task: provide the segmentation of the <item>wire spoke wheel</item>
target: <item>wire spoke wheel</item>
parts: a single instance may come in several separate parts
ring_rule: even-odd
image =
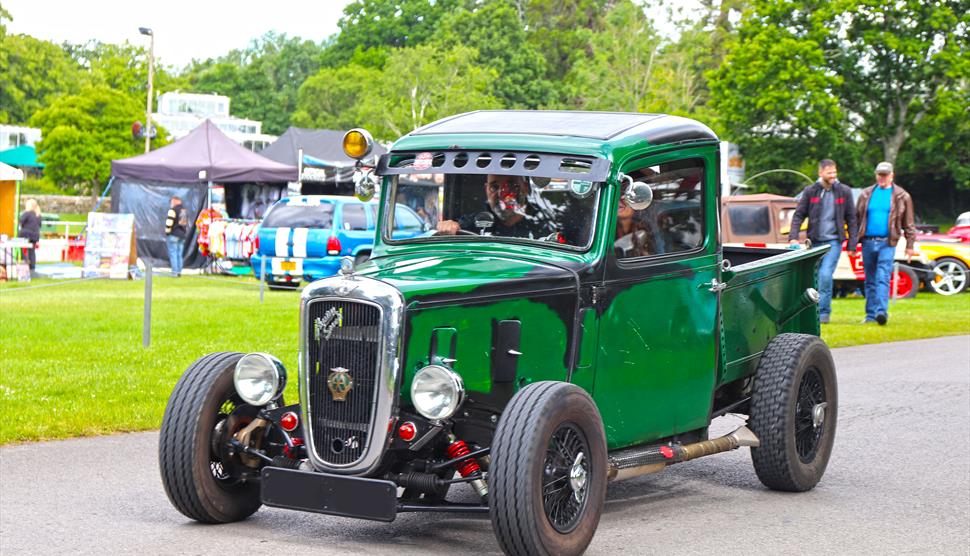
[[[549,441],[543,468],[542,491],[544,511],[551,525],[560,533],[568,533],[576,526],[585,506],[587,497],[586,478],[589,474],[588,444],[582,432],[573,423],[563,423],[555,431]]]
[[[824,413],[826,405],[825,392],[821,376],[816,368],[809,368],[803,376],[798,391],[795,413],[795,440],[797,453],[803,463],[810,463],[816,455],[824,428]]]

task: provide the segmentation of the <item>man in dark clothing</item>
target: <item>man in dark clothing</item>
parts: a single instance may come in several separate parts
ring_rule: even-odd
[[[174,276],[179,277],[182,269],[182,262],[183,244],[187,230],[187,215],[179,197],[173,196],[170,200],[170,207],[166,216],[166,239],[171,270]]]
[[[33,199],[28,199],[25,203],[25,211],[20,215],[18,236],[25,239],[31,243],[34,248],[27,248],[23,249],[25,258],[27,259],[28,265],[31,272],[35,271],[36,259],[36,249],[38,245],[40,237],[41,221],[41,211],[37,202]]]
[[[538,233],[534,218],[528,214],[528,197],[530,189],[527,179],[522,176],[488,175],[485,184],[486,205],[481,212],[462,216],[458,221],[444,220],[437,224],[437,233],[443,235],[454,235],[462,231],[477,235],[483,230],[493,236],[529,238],[536,238]]]
[[[808,218],[808,237],[814,246],[829,245],[829,250],[823,257],[818,268],[819,308],[820,323],[830,322],[833,276],[842,250],[842,242],[848,239],[847,248],[851,255],[856,252],[858,230],[851,189],[838,181],[836,163],[829,159],[822,159],[819,164],[819,180],[803,191],[795,212],[792,218],[789,237],[791,245],[797,245],[801,224],[804,219]]]
[[[890,292],[890,280],[897,242],[905,235],[907,262],[914,256],[914,246],[916,234],[912,199],[906,191],[894,182],[894,169],[890,162],[880,162],[875,169],[877,183],[863,191],[858,204],[859,233],[862,237],[862,252],[865,278],[866,315],[863,323],[874,322],[884,326],[888,320],[888,303]]]

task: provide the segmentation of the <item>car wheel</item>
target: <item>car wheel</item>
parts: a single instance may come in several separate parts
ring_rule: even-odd
[[[769,344],[762,356],[756,372],[751,399],[750,428],[760,440],[760,446],[751,450],[752,459],[758,477],[765,486],[775,490],[797,492],[810,490],[818,483],[824,473],[833,447],[837,417],[837,388],[834,362],[826,344],[816,336],[786,333],[776,336]]]
[[[209,354],[194,362],[180,378],[169,399],[162,421],[159,444],[159,462],[162,480],[167,496],[175,508],[187,517],[203,523],[224,523],[242,520],[257,511],[261,504],[259,483],[244,480],[243,472],[254,470],[237,456],[231,455],[226,448],[226,441],[252,420],[259,408],[244,404],[235,391],[233,376],[235,365],[244,354],[231,352]]]
[[[898,271],[894,270],[890,279],[890,292],[895,292],[895,298],[912,298],[916,296],[918,291],[919,281],[918,277],[915,271],[907,267],[899,266]]]
[[[604,428],[596,405],[587,393],[575,385],[559,382],[538,382],[525,387],[514,396],[504,411],[493,440],[489,473],[489,512],[495,534],[503,550],[509,555],[580,555],[589,544],[597,528],[605,498],[607,477],[607,454]]]
[[[933,291],[942,295],[953,295],[962,292],[967,286],[970,276],[967,265],[958,259],[952,258],[942,258],[936,261],[930,273],[928,282]]]

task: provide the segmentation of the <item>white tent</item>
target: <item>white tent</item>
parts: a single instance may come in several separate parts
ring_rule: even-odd
[[[13,167],[0,162],[0,181],[22,181],[24,178],[24,174],[22,170]]]

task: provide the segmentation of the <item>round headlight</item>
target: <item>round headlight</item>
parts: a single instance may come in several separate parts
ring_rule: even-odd
[[[236,364],[234,375],[234,385],[238,394],[246,403],[257,406],[262,406],[277,398],[282,394],[286,381],[286,372],[281,362],[271,355],[264,353],[251,353],[242,357]]]
[[[348,157],[360,160],[369,154],[372,150],[374,141],[369,132],[361,128],[355,128],[345,133],[342,142],[343,150]]]
[[[417,411],[424,417],[434,420],[445,419],[453,415],[463,401],[464,393],[463,383],[460,376],[454,372],[440,365],[429,365],[418,371],[415,376],[411,386],[411,399]]]

